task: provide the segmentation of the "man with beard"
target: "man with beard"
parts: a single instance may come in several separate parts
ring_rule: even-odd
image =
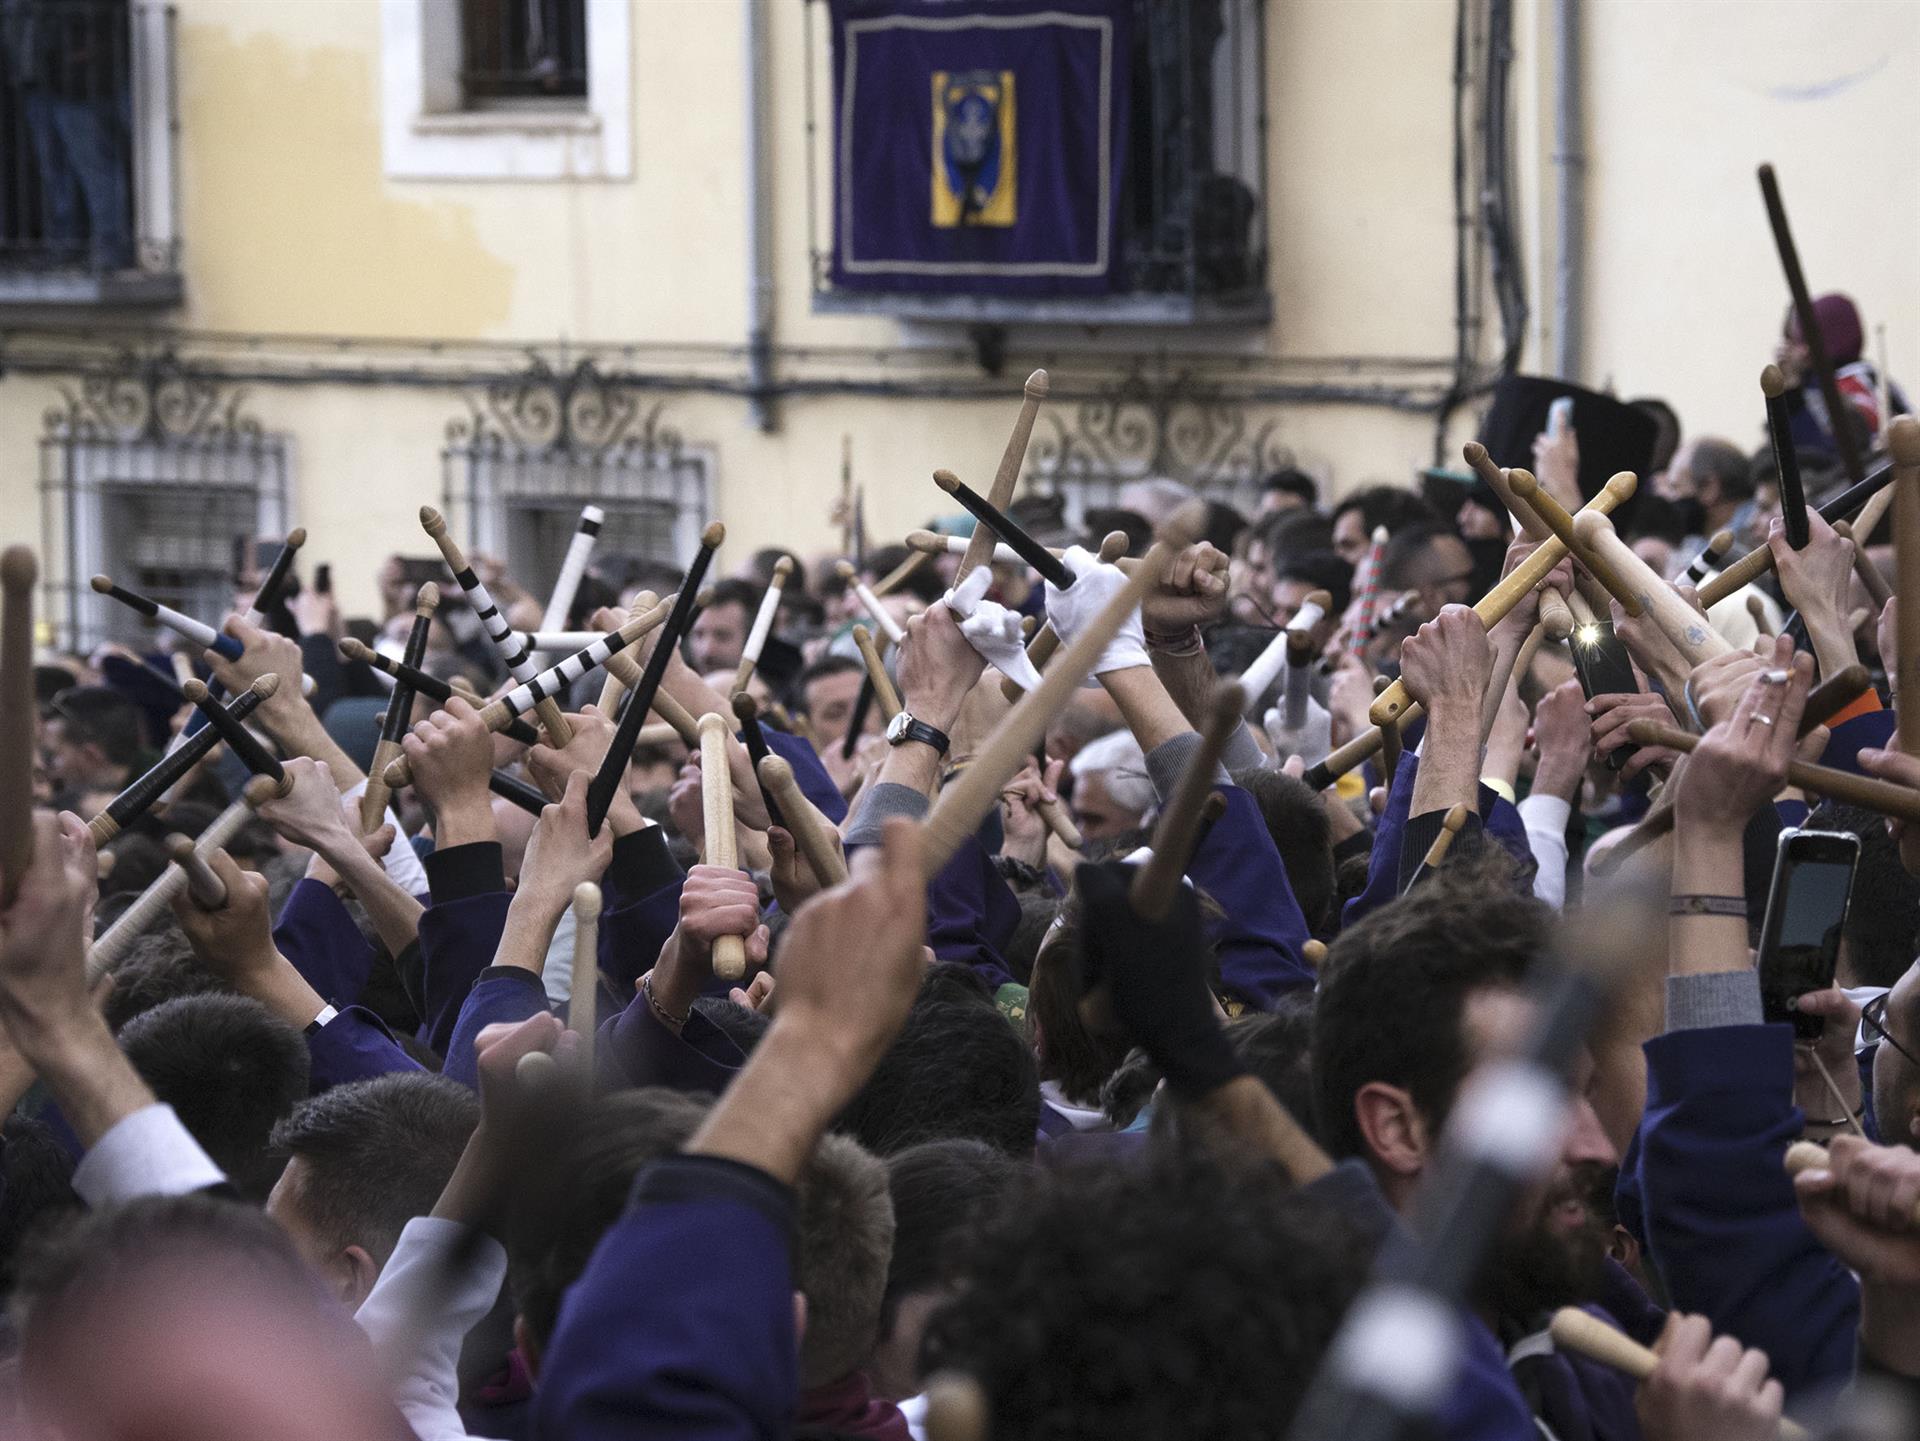
[[[1314,1021],[1313,1074],[1321,1137],[1332,1156],[1364,1160],[1391,1206],[1403,1213],[1437,1154],[1439,1139],[1456,1096],[1476,1065],[1517,1048],[1533,1016],[1522,979],[1545,944],[1553,914],[1542,902],[1449,870],[1340,935],[1321,969]],[[1613,1218],[1609,1198],[1620,1161],[1587,1096],[1594,1079],[1591,1059],[1583,1057],[1573,1078],[1575,1103],[1553,1177],[1524,1197],[1480,1283],[1475,1310],[1502,1343],[1515,1379],[1535,1415],[1556,1437],[1627,1438],[1638,1437],[1632,1382],[1614,1372],[1556,1353],[1544,1331],[1555,1308],[1582,1304],[1647,1345],[1656,1340],[1663,1317],[1627,1273],[1607,1256]]]

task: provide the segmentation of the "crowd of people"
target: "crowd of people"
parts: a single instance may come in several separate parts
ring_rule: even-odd
[[[1855,549],[1894,567],[1882,534],[1841,535],[1815,512],[1803,548],[1788,543],[1772,450],[1686,431],[1670,407],[1636,401],[1656,438],[1617,531],[1677,596],[1754,546],[1772,565],[1686,629],[1725,640],[1697,663],[1652,607],[1631,616],[1568,554],[1490,624],[1472,606],[1539,549],[1471,471],[1323,495],[1301,472],[1271,475],[1253,516],[1155,479],[1084,515],[1043,494],[1016,498],[1010,519],[1061,556],[1065,587],[1001,553],[973,572],[938,540],[825,555],[720,552],[683,636],[659,625],[631,647],[660,690],[601,826],[589,796],[633,689],[590,674],[566,698],[564,745],[498,728],[480,702],[508,682],[485,612],[445,570],[418,669],[450,690],[402,702],[358,646],[401,659],[434,566],[397,554],[380,572],[381,614],[347,618],[314,576],[265,597],[241,574],[225,653],[120,647],[35,658],[40,753],[30,861],[0,903],[0,1266],[11,1303],[4,1407],[19,1435],[372,1438],[1226,1438],[1310,1435],[1357,1299],[1395,1248],[1438,1244],[1420,1210],[1453,1158],[1480,1148],[1527,1180],[1462,1295],[1399,1296],[1407,1341],[1365,1359],[1409,1419],[1444,1437],[1737,1441],[1894,1415],[1920,1415],[1920,833],[1788,783],[1802,761],[1920,791],[1920,759],[1895,748],[1898,598],[1873,605]],[[1801,826],[1856,835],[1862,858],[1834,984],[1794,998],[1800,1025],[1766,1022],[1753,954],[1779,834]],[[1657,892],[1554,1096],[1465,1104],[1541,1027],[1543,988]],[[273,786],[241,746],[213,746],[148,809],[89,826],[178,741],[186,670],[236,696],[275,675],[245,722],[271,750]],[[683,588],[675,567],[597,554],[572,600],[569,630],[613,631]],[[1504,461],[1577,512],[1608,412],[1574,413]],[[1823,299],[1860,439],[1883,460],[1902,402],[1860,364],[1857,315]],[[1804,488],[1817,503],[1846,482],[1793,330],[1783,338]],[[1044,623],[1092,678],[1036,719],[1021,689],[1025,620]],[[138,902],[246,789],[254,809],[156,915]],[[1650,1351],[1640,1372],[1597,1360],[1553,1323],[1573,1307]],[[400,702],[409,784],[363,805],[384,710]],[[1626,644],[1634,688],[1589,692],[1573,653],[1603,628]],[[473,567],[510,625],[536,632],[546,601],[480,556]],[[1368,712],[1390,682],[1421,710],[1344,772],[1328,758],[1377,730]],[[727,718],[726,762],[706,765],[667,713]],[[1874,676],[1801,736],[1810,692],[1860,664]],[[1546,591],[1593,611],[1566,640],[1541,632]],[[996,804],[943,831],[975,765]],[[799,793],[763,789],[762,750],[789,766]],[[1183,831],[1189,772],[1214,799]],[[1694,733],[1686,747],[1645,741],[1648,720]],[[934,535],[971,536],[970,516],[935,515]],[[1285,673],[1257,664],[1294,627]],[[1184,878],[1150,903],[1143,874]]]

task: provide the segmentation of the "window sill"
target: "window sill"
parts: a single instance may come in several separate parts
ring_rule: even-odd
[[[590,112],[522,109],[497,109],[419,115],[412,120],[411,131],[418,136],[456,138],[468,136],[508,134],[540,136],[598,135],[602,128],[601,116]]]

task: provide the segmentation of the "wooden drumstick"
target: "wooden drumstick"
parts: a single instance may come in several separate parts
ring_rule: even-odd
[[[1857,532],[1852,522],[1840,521],[1831,528],[1841,538],[1854,542],[1853,561],[1855,571],[1868,595],[1873,614],[1877,615],[1892,595],[1892,589],[1877,565],[1868,553],[1865,545],[1857,539]]]
[[[395,684],[367,774],[367,782],[361,798],[360,821],[362,834],[371,834],[383,825],[392,788],[385,781],[385,769],[402,755],[401,739],[411,727],[414,691],[403,679]],[[438,586],[431,580],[421,585],[416,596],[416,615],[403,651],[403,663],[417,670],[424,658],[432,619],[439,602]]]
[[[908,531],[904,541],[909,550],[930,556],[963,555],[971,543],[968,536],[948,536],[921,529]],[[1019,564],[1021,559],[1011,547],[1003,543],[995,543],[991,562],[998,564]]]
[[[1037,369],[1028,376],[1023,389],[1023,401],[986,499],[997,509],[1003,511],[1011,504],[1039,406],[1050,390],[1047,370]],[[961,561],[959,573],[963,578],[978,566],[990,563],[996,538],[991,527],[976,523],[968,548]]]
[[[1795,760],[1787,763],[1786,784],[1912,823],[1920,823],[1920,792],[1894,783]],[[1629,736],[1636,744],[1665,746],[1683,753],[1692,753],[1701,737],[1658,722],[1637,720],[1628,725]]]
[[[1643,602],[1647,614],[1692,667],[1734,649],[1716,632],[1707,618],[1692,607],[1619,538],[1607,516],[1586,509],[1576,521],[1576,531],[1586,547],[1606,557]]]
[[[890,644],[898,646],[904,639],[905,631],[876,595],[859,577],[858,571],[850,561],[842,560],[836,563],[835,573],[849,586],[875,623],[888,637]]]
[[[1784,533],[1789,545],[1796,550],[1805,548],[1810,537],[1806,498],[1797,454],[1791,435],[1791,420],[1784,401],[1786,386],[1784,376],[1778,365],[1770,363],[1763,368],[1760,379],[1765,405],[1767,427],[1776,473]]]
[[[1920,675],[1920,422],[1908,415],[1895,418],[1888,428],[1887,439],[1895,470],[1893,507],[1896,581],[1896,676],[1903,682]],[[1914,697],[1896,697],[1899,748],[1909,755],[1920,754],[1920,704],[1901,703]]]
[[[1381,769],[1386,783],[1390,786],[1398,770],[1403,748],[1401,734],[1403,723],[1397,722],[1376,728],[1381,758]],[[1374,690],[1376,697],[1383,693],[1391,682],[1387,676],[1375,677]],[[1408,710],[1419,710],[1417,705]]]
[[[1596,552],[1581,542],[1574,527],[1573,518],[1556,499],[1542,488],[1532,474],[1522,469],[1509,471],[1509,484],[1514,495],[1565,545],[1575,558],[1622,606],[1628,615],[1636,618],[1642,614],[1643,604],[1635,589],[1605,555]]]
[[[697,749],[699,741],[697,720],[682,705],[663,689],[656,689],[651,709],[689,749]],[[629,652],[614,652],[606,662],[609,673],[618,677],[629,691],[638,689],[642,674],[640,665]],[[643,731],[643,737],[655,728],[648,726]]]
[[[1592,1314],[1577,1307],[1564,1307],[1555,1313],[1550,1324],[1550,1334],[1556,1349],[1582,1356],[1643,1382],[1653,1375],[1659,1364],[1659,1355]],[[1784,1441],[1803,1441],[1808,1435],[1806,1430],[1788,1418],[1781,1417],[1777,1434]],[[1789,1164],[1794,1151],[1801,1143],[1789,1149]]]
[[[924,566],[929,558],[926,553],[916,552],[911,554],[890,572],[875,583],[872,589],[875,596],[883,598],[901,586]]]
[[[1067,589],[1074,579],[1057,554],[1044,547],[989,500],[973,491],[948,470],[937,469],[932,473],[936,485],[976,517],[976,534],[983,528],[998,536],[1018,554],[1022,561],[1056,589]]]
[[[1316,972],[1322,968],[1328,953],[1328,947],[1324,942],[1317,939],[1309,939],[1301,945],[1301,959]]]
[[[183,695],[208,717],[210,727],[218,732],[229,748],[254,777],[267,779],[274,788],[274,796],[283,797],[291,791],[292,783],[281,764],[250,731],[217,702],[212,699],[206,686],[195,679],[182,686]]]
[[[594,1050],[597,1027],[599,922],[603,900],[600,887],[592,882],[583,882],[576,887],[573,899],[575,923],[573,963],[567,1025],[579,1036],[579,1047],[585,1075],[591,1078],[594,1073]]]
[[[1788,1174],[1796,1176],[1808,1170],[1830,1170],[1831,1159],[1827,1148],[1815,1142],[1802,1140],[1794,1142],[1787,1148],[1783,1160],[1784,1168]],[[1913,1214],[1916,1224],[1920,1224],[1920,1204],[1916,1204]]]
[[[1703,607],[1709,608],[1750,583],[1773,568],[1774,562],[1771,548],[1763,542],[1729,565],[1699,589],[1699,598]],[[1898,468],[1897,460],[1880,468],[1819,507],[1819,513],[1829,525],[1858,513],[1864,517],[1876,498],[1890,488]]]
[[[86,961],[86,979],[90,986],[119,963],[135,940],[157,921],[187,883],[187,874],[180,866],[170,864],[162,874],[123,911],[113,925],[94,939]],[[275,786],[267,776],[257,776],[249,782],[242,799],[231,804],[203,830],[196,844],[202,854],[226,846],[253,816],[254,797],[272,798]]]
[[[787,760],[779,755],[768,755],[757,764],[758,779],[777,803],[797,850],[822,886],[831,887],[844,881],[848,874],[842,854],[833,837],[833,826],[802,792]]]
[[[1772,638],[1775,633],[1768,619],[1766,600],[1759,594],[1755,593],[1748,596],[1745,607],[1760,637]]]
[[[1527,537],[1536,542],[1544,541],[1553,533],[1530,507],[1520,504],[1510,484],[1509,472],[1494,462],[1484,446],[1475,440],[1463,446],[1463,455],[1469,467],[1494,490]],[[1556,639],[1562,639],[1573,630],[1574,618],[1568,607],[1568,597],[1555,586],[1542,587],[1539,615],[1549,635]]]
[[[182,868],[186,875],[186,888],[193,902],[203,910],[219,910],[227,905],[227,891],[224,883],[196,848],[194,840],[183,834],[175,833],[166,838],[166,850],[171,860]]]
[[[707,865],[725,869],[737,869],[737,840],[735,836],[732,779],[729,761],[730,727],[726,719],[712,712],[703,715],[698,722],[705,856]],[[745,976],[746,960],[743,937],[735,935],[716,938],[712,948],[713,973],[722,980],[738,980]]]
[[[432,506],[422,506],[419,519],[426,533],[434,540],[448,566],[479,618],[498,654],[515,681],[524,684],[540,673],[527,639],[515,633],[448,530],[444,516]],[[548,698],[535,707],[538,721],[556,747],[564,749],[572,733],[556,702]]]
[[[793,568],[793,559],[783,554],[775,561],[769,583],[761,601],[745,643],[741,660],[728,694],[745,689],[753,674],[776,619],[786,585]]]
[[[1423,860],[1423,866],[1429,871],[1438,869],[1444,862],[1454,840],[1463,828],[1468,814],[1468,806],[1464,803],[1456,803],[1443,818],[1442,828],[1430,846]]]
[[[33,673],[33,634],[32,593],[38,578],[37,559],[28,547],[12,546],[0,555],[0,904],[10,905],[17,894],[20,879],[33,860],[33,768],[36,751],[36,709]]]
[[[866,626],[857,624],[852,629],[853,638],[863,660],[884,720],[889,722],[901,711],[901,701],[876,646],[871,632]]]
[[[1033,754],[1050,723],[1092,671],[1109,639],[1138,607],[1147,591],[1158,581],[1176,550],[1170,542],[1156,544],[1148,557],[1071,644],[1064,646],[1044,673],[1040,685],[1020,698],[984,743],[974,760],[941,792],[925,822],[925,873],[936,875],[968,836],[972,835],[997,804],[1002,788]]]
[[[1050,623],[1043,622],[1027,645],[1027,655],[1036,672],[1043,672],[1059,647],[1059,637]],[[1123,531],[1112,531],[1104,537],[1097,553],[1101,563],[1118,563],[1125,554],[1129,541]],[[1017,702],[1023,694],[1020,686],[1010,678],[1002,677],[1002,693],[1008,700]]]
[[[1065,803],[1056,797],[1051,800],[1042,800],[1036,809],[1052,834],[1071,850],[1078,851],[1084,843],[1084,837],[1074,821]]]
[[[925,1391],[926,1403],[924,1426],[927,1441],[989,1441],[990,1405],[980,1383],[971,1376],[953,1371],[941,1371],[930,1378]]]
[[[221,741],[221,732],[206,726],[126,786],[107,807],[88,821],[88,829],[96,845],[101,847],[147,812]],[[227,705],[229,716],[242,722],[261,702],[274,694],[280,684],[277,674],[266,673]]]
[[[1136,871],[1129,888],[1129,906],[1139,916],[1156,923],[1166,917],[1199,841],[1202,806],[1218,785],[1217,772],[1225,745],[1240,723],[1246,707],[1246,693],[1237,683],[1218,687],[1211,698],[1199,745],[1195,748],[1156,825],[1150,859]]]
[[[1698,588],[1720,565],[1731,548],[1734,538],[1731,529],[1723,528],[1713,535],[1690,563],[1684,576],[1685,582]]]
[[[1553,536],[1543,543],[1472,607],[1484,626],[1489,630],[1509,613],[1529,591],[1539,584],[1568,552],[1564,542]],[[1581,512],[1581,516],[1606,515],[1633,494],[1636,482],[1630,472],[1617,473]],[[1403,681],[1396,680],[1372,705],[1368,717],[1377,726],[1391,720],[1412,703]]]

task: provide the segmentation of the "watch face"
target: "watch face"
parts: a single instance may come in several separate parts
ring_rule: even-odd
[[[900,744],[906,737],[911,718],[903,709],[895,715],[888,725],[885,738],[892,744]]]

